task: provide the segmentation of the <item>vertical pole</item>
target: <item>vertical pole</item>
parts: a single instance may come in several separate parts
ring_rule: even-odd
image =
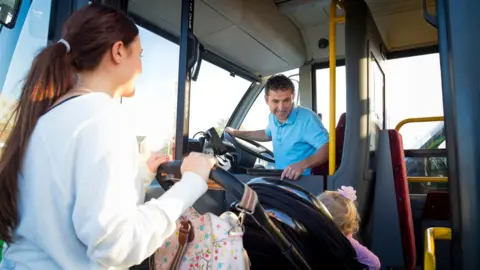
[[[337,4],[337,0],[332,0],[330,6],[329,36],[329,61],[330,83],[330,93],[329,108],[330,108],[329,117],[329,175],[333,175],[335,173],[336,165],[336,25],[341,22],[345,22],[345,16],[336,16]]]
[[[194,10],[194,0],[182,0],[181,21],[180,46],[179,64],[178,83],[177,108],[176,126],[175,145],[175,149],[174,158],[177,160],[181,160],[188,151],[189,121],[190,94],[191,76],[191,71],[188,66],[190,42],[191,42],[190,35],[193,34]]]
[[[449,190],[451,205],[452,237],[451,248],[452,246],[451,269],[480,269],[480,257],[478,253],[480,249],[480,213],[479,209],[480,199],[480,140],[479,142],[480,127],[478,123],[480,112],[478,105],[480,100],[480,70],[478,66],[480,57],[480,38],[477,33],[480,26],[480,17],[477,12],[480,8],[480,2],[476,0],[464,0],[460,1],[448,0],[436,0],[440,62],[442,80],[443,100],[449,173]]]

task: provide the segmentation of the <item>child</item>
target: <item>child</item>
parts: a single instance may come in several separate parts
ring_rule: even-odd
[[[360,263],[368,266],[369,270],[376,270],[380,269],[380,262],[377,256],[352,237],[358,231],[360,218],[355,204],[356,196],[356,191],[351,187],[342,186],[338,191],[325,191],[318,197],[332,215],[334,221],[344,234],[349,240],[356,251],[357,257]]]

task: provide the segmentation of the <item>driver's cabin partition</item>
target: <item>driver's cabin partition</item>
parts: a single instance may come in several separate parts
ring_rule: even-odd
[[[396,166],[395,162],[404,163],[400,156],[403,152],[392,146],[401,145],[401,140],[390,141],[399,137],[392,137],[386,126],[385,93],[385,70],[386,50],[382,39],[368,7],[364,1],[346,0],[344,4],[345,14],[345,47],[347,111],[343,153],[341,163],[335,174],[328,179],[328,190],[335,190],[343,185],[353,185],[357,191],[359,213],[362,219],[359,235],[360,240],[378,256],[383,266],[410,269],[416,265],[415,247],[412,230],[412,224],[410,203],[406,178],[396,176],[401,176],[400,171],[394,174]]]
[[[400,223],[411,224],[411,219],[407,218],[410,209],[408,196],[403,196],[404,200],[400,202],[396,200],[399,186],[405,186],[400,184],[406,181],[400,177],[395,178],[392,160],[391,144],[389,138],[389,132],[386,126],[385,93],[385,70],[386,50],[382,39],[368,7],[364,1],[346,0],[344,4],[345,16],[345,49],[344,53],[346,69],[346,126],[344,135],[341,162],[336,173],[328,178],[327,186],[328,190],[335,190],[344,185],[351,185],[357,189],[358,207],[361,218],[361,228],[358,236],[363,243],[379,256],[382,265],[396,267],[409,267],[415,264],[415,250],[409,252],[404,248],[412,245],[410,230],[401,230]],[[405,209],[409,210],[401,213],[398,209]]]
[[[376,167],[376,154],[379,146],[378,141],[379,135],[385,127],[385,106],[384,101],[385,83],[384,63],[385,59],[383,42],[367,5],[362,1],[349,0],[345,2],[344,8],[345,12],[345,46],[346,84],[346,125],[341,163],[336,173],[328,178],[327,189],[335,190],[343,185],[350,185],[356,187],[358,200],[358,206],[362,221],[361,235],[364,241],[369,241],[368,232],[371,216]]]

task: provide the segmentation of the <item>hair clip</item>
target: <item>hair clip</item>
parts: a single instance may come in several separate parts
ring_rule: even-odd
[[[357,200],[356,191],[353,187],[349,186],[341,186],[341,189],[337,189],[340,194],[344,197],[353,201]]]

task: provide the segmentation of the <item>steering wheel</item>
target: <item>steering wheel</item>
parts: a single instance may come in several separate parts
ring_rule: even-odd
[[[238,138],[238,139],[228,133],[228,132],[224,131],[224,138],[234,145],[237,148],[239,148],[248,153],[258,158],[266,161],[271,163],[275,163],[274,156],[273,152],[264,146],[252,140],[242,138]],[[261,155],[267,153],[270,157],[263,155]]]
[[[311,269],[305,259],[286,237],[282,233],[278,227],[272,222],[262,206],[257,202],[254,213],[251,216],[259,226],[263,229],[282,251],[297,269]],[[245,190],[245,184],[243,183],[228,172],[218,167],[211,169],[210,178],[218,184],[237,201],[241,201],[243,195]],[[174,161],[163,163],[159,168],[157,172],[157,180],[162,187],[165,183],[160,180],[165,178],[161,176],[165,174],[173,175],[177,178],[181,178],[181,173],[180,168],[183,161]]]

